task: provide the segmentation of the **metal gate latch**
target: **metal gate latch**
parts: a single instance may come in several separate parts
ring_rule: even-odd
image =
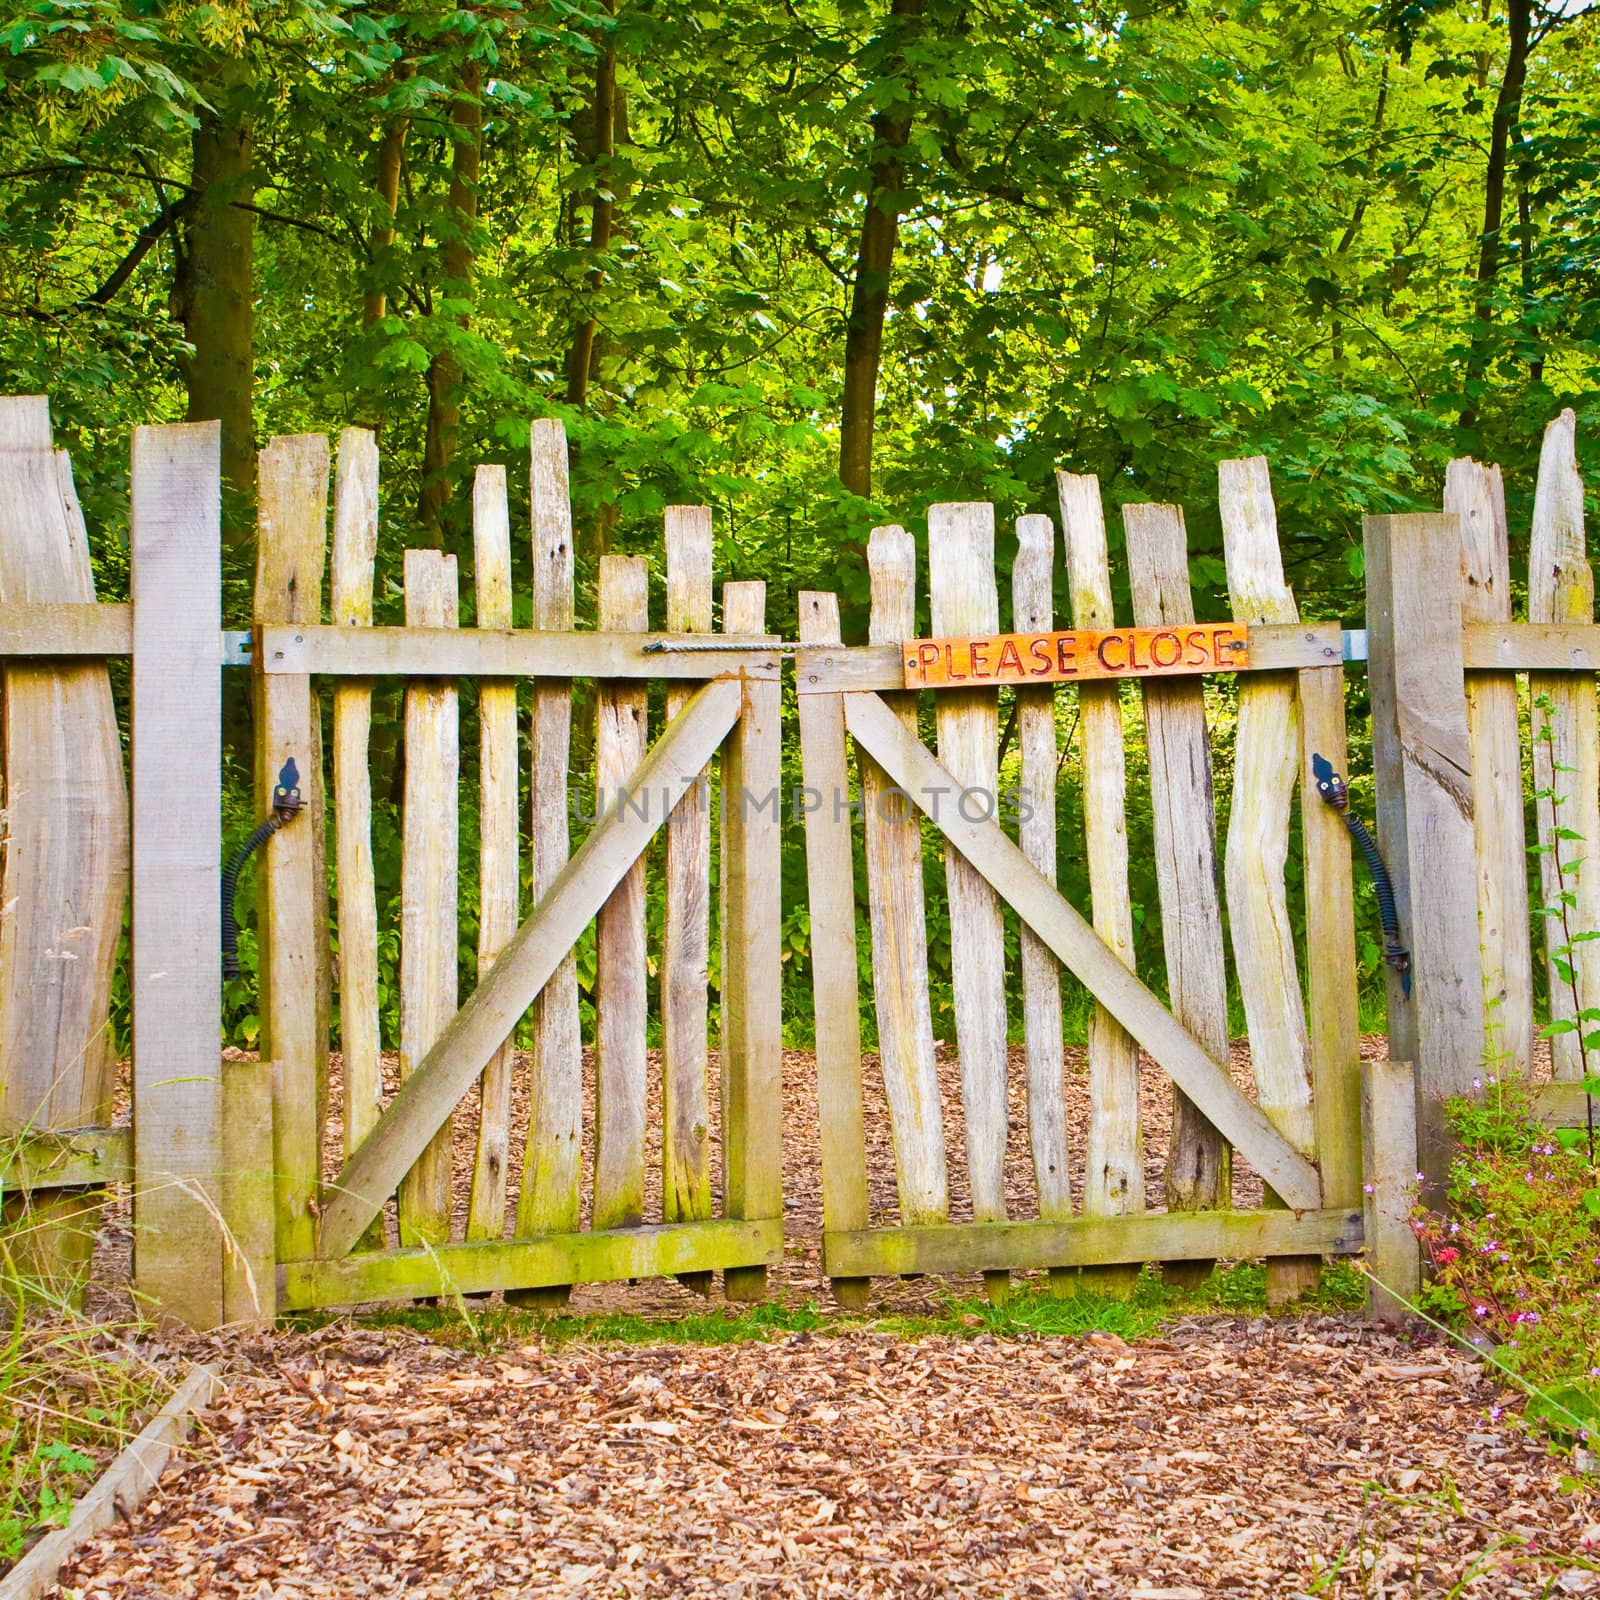
[[[1363,820],[1349,810],[1348,783],[1334,772],[1328,760],[1319,753],[1312,753],[1312,769],[1320,796],[1338,811],[1346,828],[1359,847],[1373,879],[1377,894],[1384,938],[1384,961],[1400,978],[1403,996],[1409,998],[1411,991],[1411,956],[1401,941],[1395,897],[1391,878],[1374,839]]]
[[[299,788],[299,771],[292,755],[284,763],[273,791],[271,814],[253,830],[245,842],[229,860],[221,878],[221,940],[222,974],[225,981],[241,977],[237,951],[238,927],[234,905],[239,877],[251,854],[297,815],[306,805]]]

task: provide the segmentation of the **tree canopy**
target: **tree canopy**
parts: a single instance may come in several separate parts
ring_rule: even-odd
[[[222,421],[227,614],[249,616],[255,451],[271,434],[365,425],[379,431],[383,463],[378,620],[400,621],[400,551],[432,543],[469,557],[472,469],[493,460],[525,474],[529,416],[560,416],[571,440],[582,617],[603,550],[660,552],[664,505],[711,503],[721,575],[769,580],[768,625],[792,638],[800,589],[840,590],[847,639],[865,634],[867,530],[953,498],[994,500],[1001,518],[1054,509],[1053,469],[1098,473],[1110,503],[1165,499],[1185,506],[1199,616],[1227,616],[1215,462],[1257,452],[1270,458],[1285,552],[1304,615],[1361,619],[1361,513],[1438,504],[1445,462],[1467,452],[1506,466],[1513,542],[1523,546],[1542,426],[1565,404],[1580,412],[1579,448],[1594,452],[1600,397],[1600,24],[1580,0],[1180,1],[1138,9],[1048,8],[1007,0],[507,0],[477,6],[309,0],[38,0],[0,25],[0,367],[8,391],[49,391],[96,540],[102,597],[119,598],[129,427],[183,417]],[[383,905],[398,908],[399,701],[385,687],[375,709],[376,867]],[[798,832],[784,847],[790,1024],[804,1033],[809,938]],[[927,901],[936,1010],[949,1012],[947,924],[937,887]],[[1151,904],[1147,809],[1131,816],[1136,908]],[[249,1043],[256,1019],[246,984],[229,990],[231,1035]],[[255,821],[242,759],[228,793],[231,829]],[[519,539],[516,622],[530,622],[527,539]],[[475,878],[462,882],[463,971],[470,970]],[[1160,920],[1138,913],[1141,966],[1151,968]],[[234,685],[229,744],[242,757],[248,711]],[[1070,767],[1057,799],[1067,826],[1080,821]],[[1069,858],[1061,887],[1083,901],[1085,863]],[[381,958],[392,979],[397,936],[387,916]],[[1379,961],[1364,901],[1364,961]],[[1222,760],[1232,717],[1218,704]]]
[[[381,430],[392,541],[463,546],[472,466],[515,456],[529,415],[562,415],[572,438],[583,570],[606,548],[653,548],[665,503],[711,501],[729,571],[774,579],[780,621],[795,590],[826,578],[860,611],[864,533],[875,520],[913,521],[932,499],[993,498],[1004,514],[1050,509],[1052,468],[1099,472],[1110,498],[1186,502],[1202,591],[1214,592],[1214,462],[1226,453],[1270,456],[1297,582],[1332,610],[1359,611],[1359,513],[1434,500],[1444,460],[1466,452],[1525,468],[1544,422],[1561,404],[1594,415],[1600,314],[1600,29],[1582,6],[1518,0],[1347,0],[1311,8],[1268,0],[1045,9],[1011,0],[505,0],[478,6],[295,0],[38,0],[1,27],[0,363],[8,389],[49,389],[95,508],[115,520],[129,425],[186,416],[223,419],[231,552],[249,554],[252,450],[270,433],[365,423]]]

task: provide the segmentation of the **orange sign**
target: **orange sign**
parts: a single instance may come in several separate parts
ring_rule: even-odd
[[[1184,625],[1170,628],[1133,628],[1101,631],[1087,630],[907,641],[903,647],[904,682],[908,688],[1017,684],[1195,674],[1237,670],[1249,666],[1247,629],[1236,623]]]

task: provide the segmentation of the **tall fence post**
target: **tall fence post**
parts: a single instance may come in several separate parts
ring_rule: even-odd
[[[302,1261],[315,1254],[326,1095],[327,1032],[320,1002],[320,924],[326,916],[326,886],[315,839],[321,812],[311,803],[322,781],[316,705],[309,674],[266,674],[259,642],[253,658],[256,718],[256,778],[258,815],[266,815],[277,774],[293,759],[308,813],[271,837],[258,873],[258,986],[264,1056],[273,1062],[272,1087],[277,1259]],[[259,522],[254,614],[256,623],[319,623],[327,537],[328,447],[321,435],[275,437],[258,458]]]
[[[199,1329],[224,1322],[224,1174],[221,1064],[220,883],[221,822],[220,445],[216,422],[136,428],[132,448],[131,586],[132,598],[132,966],[135,1250],[136,1284],[160,1312]]]
[[[1365,541],[1371,713],[1379,843],[1393,882],[1401,935],[1410,952],[1409,993],[1401,972],[1388,972],[1389,1057],[1415,1064],[1419,1168],[1435,1195],[1447,1172],[1452,1150],[1441,1112],[1444,1097],[1465,1091],[1483,1067],[1484,1016],[1479,951],[1472,793],[1463,661],[1460,524],[1455,515],[1414,514],[1365,518]]]

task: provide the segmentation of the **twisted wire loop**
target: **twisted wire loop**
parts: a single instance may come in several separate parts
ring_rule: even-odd
[[[225,982],[242,976],[237,949],[239,928],[235,908],[235,899],[240,876],[251,855],[269,838],[297,815],[305,804],[298,786],[299,776],[297,765],[291,755],[281,770],[273,794],[271,814],[253,830],[244,843],[228,861],[221,876],[221,945],[222,975]]]
[[[1396,901],[1393,884],[1376,842],[1361,817],[1349,810],[1348,783],[1333,771],[1330,763],[1319,753],[1313,753],[1312,768],[1320,796],[1337,811],[1365,860],[1376,889],[1383,932],[1385,962],[1400,978],[1403,995],[1409,998],[1411,991],[1411,955],[1401,939]]]

